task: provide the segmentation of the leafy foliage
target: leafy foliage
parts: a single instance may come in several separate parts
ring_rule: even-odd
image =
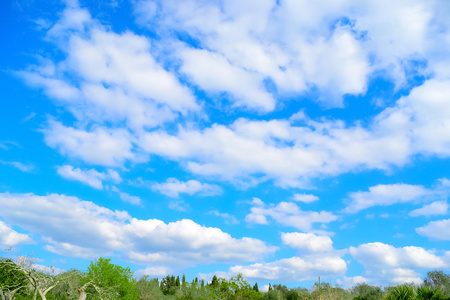
[[[409,285],[401,285],[393,288],[386,297],[387,300],[414,300],[416,297],[416,292],[413,286]]]

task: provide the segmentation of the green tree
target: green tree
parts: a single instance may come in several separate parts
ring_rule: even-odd
[[[390,300],[414,300],[416,296],[416,292],[414,286],[408,285],[404,284],[406,285],[403,285],[397,286],[391,289],[389,293],[385,298],[385,299]]]
[[[28,294],[28,280],[24,272],[13,260],[5,258],[0,258],[0,295],[1,299],[13,299],[16,294],[24,295]]]
[[[442,271],[435,270],[427,273],[427,276],[424,281],[424,285],[432,288],[433,289],[437,289],[437,288],[441,289],[442,293],[447,296],[450,296],[450,275],[446,274]]]
[[[85,274],[80,271],[75,269],[70,270],[62,273],[56,276],[56,280],[58,281],[58,285],[51,290],[49,294],[56,299],[61,300],[71,300],[80,299],[80,288],[82,285],[81,283],[85,275]]]
[[[160,288],[164,295],[175,295],[175,294],[177,290],[175,278],[173,275],[168,275],[161,280]]]
[[[153,278],[151,279],[150,280],[148,276],[142,276],[136,283],[136,287],[139,292],[139,300],[160,300],[164,299],[164,295],[161,290],[159,286],[159,282],[157,278]]]
[[[257,283],[257,281],[253,287],[253,290],[257,292],[259,292],[259,288]]]
[[[359,295],[354,299],[359,300],[378,300],[382,298],[383,294],[383,292],[380,287],[369,285],[365,283],[361,283],[354,286],[351,290],[353,294]]]
[[[286,294],[285,297],[286,295],[286,300],[299,300],[300,298],[299,293],[297,291],[293,290],[289,290]]]
[[[90,263],[85,277],[82,282],[83,286],[79,289],[86,294],[90,293],[94,299],[103,298],[128,300],[129,299],[138,299],[138,291],[136,287],[136,281],[133,277],[133,274],[129,268],[125,268],[111,263],[111,259],[101,258]]]
[[[211,286],[216,288],[219,287],[219,283],[218,279],[216,275],[214,275],[212,279]]]

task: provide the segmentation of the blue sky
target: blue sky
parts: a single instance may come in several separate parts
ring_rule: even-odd
[[[250,281],[263,285],[269,282],[308,287],[318,278],[347,287],[362,282],[379,285],[421,281],[428,270],[450,268],[448,198],[450,191],[450,84],[450,4],[446,1],[256,1],[152,0],[68,1],[2,1],[1,8],[0,86],[2,91],[0,117],[0,247],[13,247],[13,254],[34,255],[41,265],[62,269],[85,268],[90,260],[102,256],[133,269],[137,275],[160,277],[170,273],[210,279],[214,273],[226,277],[241,273]]]

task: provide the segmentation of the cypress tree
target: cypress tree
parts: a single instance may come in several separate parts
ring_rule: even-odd
[[[214,275],[212,279],[211,286],[216,287],[220,286],[219,285],[219,283],[216,275]]]
[[[259,290],[257,282],[256,282],[254,286],[253,285],[253,290],[257,292],[259,292]]]

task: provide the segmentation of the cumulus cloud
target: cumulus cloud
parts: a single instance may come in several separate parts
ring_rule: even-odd
[[[240,273],[246,278],[257,280],[274,280],[288,282],[311,280],[316,279],[319,275],[322,278],[326,278],[339,276],[343,276],[347,269],[346,263],[342,258],[335,256],[322,256],[315,258],[305,258],[295,257],[283,259],[268,263],[258,263],[246,266],[234,266],[229,269],[229,273],[234,274]]]
[[[425,204],[422,208],[416,209],[414,210],[409,213],[409,216],[415,217],[420,216],[444,215],[448,213],[448,203],[445,201],[437,201],[430,204],[426,205]]]
[[[294,200],[300,202],[307,203],[311,203],[319,200],[319,197],[315,196],[316,195],[306,194],[294,194],[293,199]]]
[[[403,163],[405,158],[392,137],[377,137],[361,127],[347,128],[339,121],[325,121],[320,123],[309,120],[307,126],[294,126],[285,120],[255,121],[239,119],[230,126],[216,124],[201,131],[181,128],[177,135],[170,135],[162,131],[155,131],[142,135],[138,142],[145,151],[183,162],[191,172],[203,175],[212,175],[219,176],[223,179],[235,181],[240,178],[253,177],[257,174],[265,174],[264,180],[274,179],[276,184],[286,187],[290,186],[301,187],[307,186],[307,178],[318,176],[322,174],[336,174],[360,167],[387,169],[390,163],[396,164]]]
[[[181,71],[190,77],[197,84],[207,91],[216,93],[227,92],[234,98],[235,105],[268,111],[274,110],[275,104],[275,99],[264,89],[263,82],[263,76],[245,70],[232,65],[225,57],[208,51],[203,49],[184,49],[180,51],[180,56],[183,61]]]
[[[138,270],[134,272],[134,275],[138,277],[145,276],[150,276],[163,277],[170,274],[173,274],[173,270],[170,268],[162,266],[157,266],[155,267],[146,267],[148,268]]]
[[[32,242],[32,239],[26,234],[19,233],[10,228],[7,224],[1,221],[0,222],[0,245],[5,246],[14,246],[18,244],[28,244]]]
[[[430,191],[421,186],[405,184],[393,184],[389,185],[378,185],[369,188],[369,191],[365,192],[354,192],[350,194],[348,206],[344,210],[346,213],[356,213],[362,210],[375,206],[384,206],[414,201],[430,194]]]
[[[333,250],[332,241],[330,237],[322,235],[318,235],[311,233],[302,233],[294,232],[292,233],[282,233],[281,237],[283,244],[287,245],[291,247],[307,253],[328,252]]]
[[[115,183],[120,183],[122,180],[119,174],[115,171],[111,169],[108,169],[107,172],[99,172],[94,169],[84,170],[68,165],[59,166],[57,170],[58,174],[64,178],[81,182],[90,186],[97,189],[103,190],[103,185],[102,181],[107,180],[111,181]]]
[[[106,166],[122,166],[125,160],[137,160],[136,154],[132,152],[133,147],[130,134],[125,129],[111,129],[103,127],[98,127],[90,131],[68,127],[58,122],[50,121],[48,128],[44,129],[45,141],[50,147],[58,149],[61,154],[80,159],[89,163]]]
[[[280,224],[286,226],[290,226],[305,231],[310,231],[314,223],[320,223],[325,224],[337,220],[337,216],[336,216],[330,212],[324,211],[319,212],[311,211],[302,211],[295,203],[285,202],[281,202],[276,205],[267,205],[259,199],[254,198],[250,212],[245,219],[248,223],[261,224],[270,224],[266,217],[270,217]]]
[[[158,183],[153,185],[152,189],[170,197],[174,198],[178,198],[180,193],[184,193],[189,195],[193,195],[197,193],[203,196],[211,196],[221,194],[222,190],[219,186],[215,185],[207,184],[202,183],[196,180],[189,180],[185,182],[181,182],[175,178],[170,178],[164,183]]]
[[[185,115],[191,112],[198,112],[200,108],[190,90],[181,84],[175,75],[165,70],[162,65],[155,60],[150,43],[148,39],[128,31],[121,34],[116,34],[92,18],[87,10],[76,6],[67,6],[60,19],[48,32],[48,38],[62,50],[63,55],[61,61],[48,59],[40,65],[31,66],[20,74],[30,85],[41,87],[49,96],[65,106],[82,122],[94,121],[100,123],[106,122],[119,123],[125,121],[128,126],[134,130],[155,127],[177,118],[179,113]]]
[[[443,240],[447,241],[450,240],[450,219],[443,219],[445,220],[432,221],[427,224],[424,226],[417,228],[416,227],[416,232],[421,235],[429,238],[433,240]]]
[[[146,220],[133,218],[125,211],[114,211],[87,201],[82,201],[77,198],[54,194],[43,196],[39,196],[32,194],[16,194],[2,193],[0,197],[0,216],[10,224],[14,225],[36,234],[40,234],[47,243],[46,250],[62,255],[74,257],[89,258],[119,253],[127,259],[140,264],[187,266],[210,263],[250,262],[261,258],[265,255],[274,252],[276,248],[267,245],[260,240],[246,237],[238,239],[232,237],[218,228],[202,226],[190,220],[185,219],[167,224],[157,219],[150,219]]]
[[[409,246],[400,248],[396,248],[390,245],[378,242],[359,245],[358,247],[350,247],[349,251],[353,258],[364,267],[366,273],[366,277],[376,282],[385,284],[391,282],[398,284],[408,282],[413,282],[418,283],[422,282],[420,274],[415,271],[419,270],[438,269],[448,267],[450,262],[448,255],[438,256],[432,251],[428,251],[421,247]]]

